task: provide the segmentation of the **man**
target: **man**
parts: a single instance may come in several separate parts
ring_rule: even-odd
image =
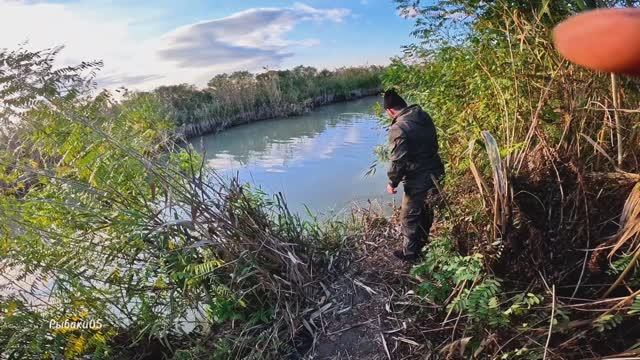
[[[394,251],[394,255],[404,261],[413,261],[422,256],[422,249],[426,243],[433,220],[433,211],[426,201],[427,195],[436,189],[431,176],[439,180],[444,174],[444,167],[438,152],[438,144],[436,130],[431,117],[417,105],[408,106],[404,99],[393,90],[387,90],[384,95],[383,107],[393,121],[389,129],[390,167],[388,171],[389,183],[386,191],[391,194],[397,194],[396,189],[400,182],[404,182],[404,194],[401,211],[401,224],[404,244],[403,249]]]

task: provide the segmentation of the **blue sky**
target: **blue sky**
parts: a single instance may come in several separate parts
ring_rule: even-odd
[[[61,64],[70,64],[85,60],[101,59],[106,63],[98,79],[102,86],[115,87],[124,86],[135,89],[146,89],[161,85],[180,83],[192,83],[200,86],[217,73],[240,70],[259,71],[265,67],[276,69],[289,68],[299,65],[309,65],[321,68],[371,64],[387,64],[390,57],[401,54],[401,47],[411,42],[410,34],[414,21],[399,16],[392,0],[308,0],[304,1],[204,0],[144,0],[138,1],[108,0],[0,0],[0,48],[13,48],[26,40],[29,48],[38,49],[60,45],[66,45],[59,59]]]

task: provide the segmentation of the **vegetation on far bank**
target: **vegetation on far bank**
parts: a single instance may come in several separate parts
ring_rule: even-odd
[[[219,130],[233,125],[271,118],[298,115],[317,106],[377,94],[381,88],[381,76],[385,68],[378,66],[346,67],[333,70],[319,70],[312,67],[299,66],[290,70],[270,70],[257,74],[246,71],[217,75],[210,80],[205,88],[199,89],[191,85],[162,86],[151,92],[166,108],[170,118],[181,133],[189,137]],[[129,97],[147,96],[147,93],[134,93]]]

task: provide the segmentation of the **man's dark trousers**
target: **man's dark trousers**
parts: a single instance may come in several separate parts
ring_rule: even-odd
[[[420,254],[428,239],[434,216],[433,210],[427,200],[428,194],[436,190],[429,174],[425,174],[416,179],[407,179],[404,185],[404,193],[400,215],[401,221],[401,228],[403,236],[404,250],[405,255]]]

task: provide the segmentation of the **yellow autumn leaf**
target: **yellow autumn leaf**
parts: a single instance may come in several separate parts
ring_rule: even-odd
[[[12,317],[17,309],[17,304],[15,301],[10,301],[7,307],[6,314],[6,316],[7,318]]]

